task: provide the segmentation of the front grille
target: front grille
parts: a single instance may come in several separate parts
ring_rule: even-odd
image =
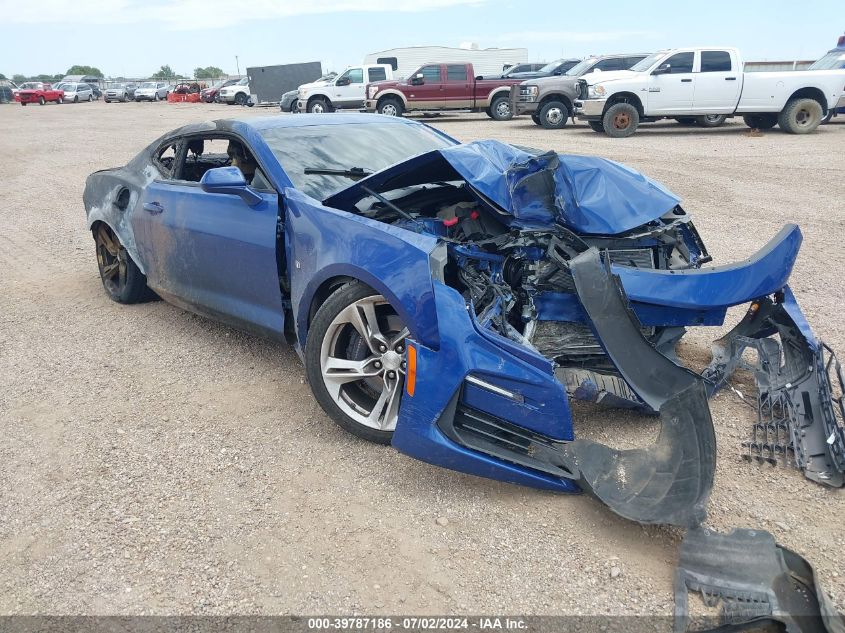
[[[578,83],[578,89],[579,87],[578,93],[579,99],[583,100],[588,98],[588,85],[586,80],[580,79]]]
[[[653,249],[648,248],[644,249],[622,249],[609,251],[610,258],[611,262],[618,265],[622,265],[640,268],[646,268],[651,269],[655,268]]]

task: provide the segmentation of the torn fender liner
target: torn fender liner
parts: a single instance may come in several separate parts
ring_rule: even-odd
[[[838,613],[819,585],[813,568],[803,557],[777,544],[771,534],[762,530],[737,529],[729,534],[722,534],[703,529],[694,529],[687,533],[681,547],[675,582],[675,633],[685,633],[688,629],[690,620],[688,591],[701,592],[706,607],[719,608],[718,616],[709,628],[696,627],[694,631],[736,631],[750,629],[758,630],[767,623],[781,622],[789,633],[845,633],[845,618]]]
[[[698,525],[705,517],[707,500],[714,480],[716,448],[715,437],[703,380],[696,374],[676,364],[657,351],[643,336],[620,285],[603,262],[597,249],[593,248],[571,260],[571,269],[579,298],[590,320],[597,339],[624,379],[647,405],[660,413],[661,428],[656,445],[640,449],[618,450],[587,440],[576,440],[562,447],[569,469],[580,474],[579,484],[623,517],[645,523],[666,523],[684,526]]]

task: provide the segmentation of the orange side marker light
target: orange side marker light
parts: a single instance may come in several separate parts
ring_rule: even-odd
[[[415,392],[417,352],[414,346],[408,344],[407,349],[407,361],[406,384],[406,391],[409,396],[413,397]]]

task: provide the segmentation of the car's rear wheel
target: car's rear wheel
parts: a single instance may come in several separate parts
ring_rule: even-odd
[[[366,440],[388,444],[396,427],[406,368],[405,353],[405,340],[409,333],[396,312],[385,298],[363,283],[352,282],[335,291],[318,310],[310,325],[305,353],[306,371],[311,389],[324,411],[342,428]]]
[[[789,102],[781,112],[778,119],[779,127],[785,132],[792,134],[806,134],[815,130],[821,123],[824,114],[822,106],[818,101],[808,98],[797,98]]]
[[[725,123],[727,116],[720,114],[710,114],[696,117],[695,122],[699,127],[710,128],[720,127]]]
[[[763,114],[748,114],[743,116],[743,121],[749,128],[763,130],[772,129],[778,122],[778,114]]]
[[[603,123],[600,121],[588,121],[589,127],[595,132],[599,133],[603,133],[604,131]]]
[[[117,302],[127,304],[137,303],[149,299],[154,296],[147,286],[146,278],[137,266],[112,230],[104,223],[100,223],[93,231],[96,247],[96,253],[99,271],[104,288],[111,299]]]
[[[89,102],[93,102],[94,98],[92,93],[90,96],[89,94],[88,100]]]
[[[75,95],[73,101],[74,103],[78,103],[79,99],[78,95]]]
[[[688,126],[693,126],[696,122],[696,117],[675,117],[675,120],[681,125]]]
[[[44,96],[39,96],[38,103],[42,106],[46,104],[46,100],[45,100]]]

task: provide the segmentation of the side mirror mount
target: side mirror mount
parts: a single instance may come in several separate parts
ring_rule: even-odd
[[[345,86],[350,85],[351,81],[352,80],[348,77],[341,77],[343,78],[339,78],[336,82],[336,86]]]
[[[411,85],[424,85],[425,81],[423,73],[418,73],[412,77],[410,81]]]
[[[261,196],[249,187],[240,169],[232,166],[209,169],[200,180],[201,189],[207,193],[237,195],[249,206],[255,206],[262,200]]]
[[[667,74],[671,72],[671,64],[665,63],[657,67],[652,73],[652,75],[658,75]]]
[[[484,79],[483,75],[479,75],[475,77],[475,80],[482,80]]]

